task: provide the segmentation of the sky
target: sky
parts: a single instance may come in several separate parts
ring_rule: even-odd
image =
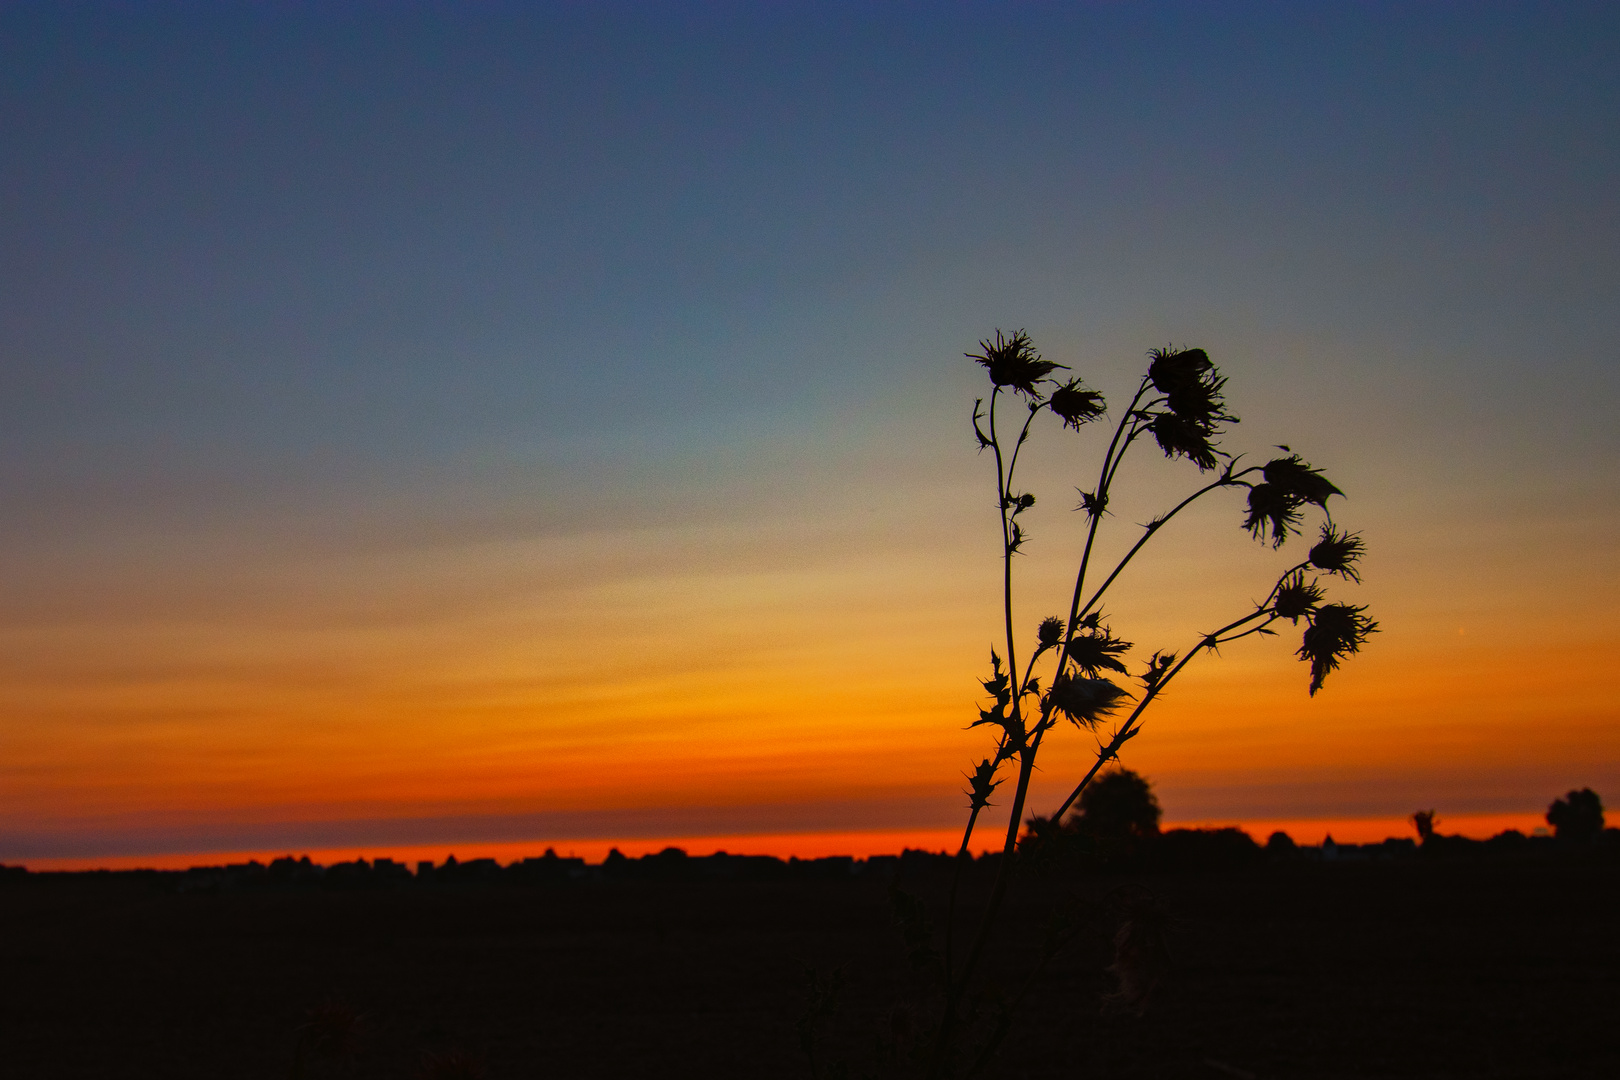
[[[1238,424],[1223,445],[1261,460],[1288,443],[1347,493],[1333,515],[1366,538],[1362,585],[1335,585],[1335,598],[1368,606],[1381,631],[1312,697],[1289,635],[1236,644],[1189,667],[1123,758],[1150,778],[1171,823],[1387,823],[1431,806],[1450,825],[1534,824],[1555,795],[1588,785],[1620,807],[1620,424],[1620,9],[1604,4],[152,4],[0,6],[0,861],[83,865],[228,852],[727,842],[784,854],[951,835],[965,817],[962,775],[989,745],[971,722],[1000,611],[993,465],[977,452],[967,418],[988,384],[964,354],[997,330],[1019,330],[1123,407],[1155,346],[1203,346],[1221,367]],[[1255,600],[1299,553],[1250,540],[1237,496],[1179,518],[1122,580],[1107,610],[1137,653],[1181,649]],[[1032,541],[1017,567],[1019,632],[1065,607],[1081,531],[1073,506],[1107,435],[1044,425],[1028,446]],[[1128,460],[1104,551],[1198,483],[1197,470],[1147,450]],[[1089,735],[1065,728],[1044,749],[1030,811],[1053,810],[1096,753]]]

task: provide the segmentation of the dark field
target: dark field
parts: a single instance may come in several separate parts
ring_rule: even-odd
[[[847,964],[848,995],[831,1034],[848,1048],[864,1049],[911,983],[883,883],[870,880],[767,882],[582,881],[525,887],[490,885],[411,886],[392,890],[175,893],[126,876],[38,875],[0,886],[0,1077],[289,1077],[300,1025],[312,1007],[332,1000],[363,1014],[352,1056],[313,1062],[307,1076],[421,1077],[426,1055],[474,1054],[488,1077],[808,1077],[793,1027],[804,1006],[802,967]],[[991,1075],[1001,1077],[1620,1077],[1620,863],[1593,857],[1270,865],[1237,872],[1138,877],[1173,913],[1173,968],[1144,1015],[1104,1015],[1111,926],[1102,921],[1042,976]],[[1103,893],[1121,879],[1022,882],[1013,920],[1032,925],[1058,893]],[[927,877],[902,884],[935,903],[944,883]]]

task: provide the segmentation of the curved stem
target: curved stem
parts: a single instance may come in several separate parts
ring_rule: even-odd
[[[1101,517],[1105,509],[1112,476],[1111,467],[1122,433],[1134,414],[1139,403],[1149,384],[1148,379],[1144,377],[1114,432],[1103,460],[1097,489],[1093,496],[1095,503],[1095,512],[1091,514],[1071,602],[1071,608],[1066,626],[1065,645],[1054,672],[1054,683],[1069,659],[1068,638],[1072,637],[1080,616],[1079,607],[1092,552]]]
[[[1143,534],[1115,567],[1101,586],[1097,589],[1079,612],[1082,617],[1093,611],[1100,599],[1134,557],[1158,531],[1165,524],[1193,502],[1216,489],[1233,485],[1237,476],[1253,471],[1255,466],[1234,475],[1223,474],[1220,478],[1191,494],[1155,522],[1146,527]]]
[[[1099,751],[1097,759],[1085,776],[1050,819],[1059,821],[1106,762],[1116,756],[1118,750],[1139,728],[1139,720],[1143,712],[1176,675],[1180,673],[1199,651],[1217,644],[1221,635],[1268,613],[1266,609],[1260,608],[1214,632],[1203,636],[1143,697],[1107,746]]]
[[[1005,465],[996,425],[995,412],[1000,390],[999,386],[991,393],[989,417],[991,442],[995,453],[997,469],[998,502],[1003,538],[1003,598],[1005,641],[1009,680],[1017,679],[1016,646],[1013,625],[1012,598],[1012,523],[1008,505],[1011,470]],[[1016,686],[1012,690],[1010,705],[1013,721],[1019,721],[1021,714],[1021,697]]]

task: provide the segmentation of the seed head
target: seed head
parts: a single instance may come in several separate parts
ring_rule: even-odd
[[[1333,495],[1344,495],[1341,491],[1324,477],[1320,470],[1312,468],[1297,455],[1290,454],[1287,458],[1274,459],[1263,467],[1264,481],[1280,490],[1303,501],[1325,507],[1328,498]]]
[[[1320,540],[1310,549],[1309,560],[1314,567],[1360,583],[1360,577],[1356,564],[1364,553],[1365,547],[1358,534],[1338,532],[1330,523],[1322,526]]]
[[[1054,647],[1060,643],[1065,629],[1065,622],[1057,616],[1051,616],[1042,620],[1037,630],[1037,639],[1043,651]]]
[[[1154,416],[1148,427],[1166,458],[1185,457],[1198,466],[1202,472],[1215,468],[1218,453],[1211,439],[1213,432],[1208,425],[1170,413],[1161,413]]]
[[[1093,728],[1105,716],[1113,712],[1129,695],[1120,687],[1108,680],[1072,676],[1065,672],[1056,679],[1048,695],[1048,703],[1078,726]]]
[[[1150,352],[1149,378],[1160,393],[1167,396],[1203,381],[1206,375],[1213,372],[1214,367],[1205,350],[1198,348],[1179,350],[1170,347],[1165,349],[1155,349]]]
[[[1106,405],[1102,393],[1084,388],[1080,379],[1076,378],[1053,390],[1048,403],[1052,412],[1062,418],[1065,426],[1069,426],[1078,431],[1082,425],[1100,417],[1106,412]]]
[[[1335,603],[1319,607],[1311,615],[1297,656],[1311,663],[1310,692],[1312,696],[1322,686],[1327,674],[1337,669],[1343,656],[1357,653],[1370,634],[1377,632],[1379,624],[1363,615],[1365,607]]]
[[[1297,625],[1299,618],[1317,609],[1325,595],[1314,579],[1306,581],[1303,571],[1297,571],[1279,585],[1273,609],[1277,616],[1289,619]]]
[[[1269,526],[1272,548],[1280,547],[1290,532],[1297,533],[1303,501],[1299,496],[1270,483],[1261,483],[1251,487],[1248,498],[1248,514],[1243,525],[1256,539],[1264,541]]]
[[[1128,675],[1127,669],[1116,657],[1132,648],[1132,643],[1113,638],[1105,628],[1074,635],[1069,641],[1068,654],[1071,660],[1088,675],[1095,677],[1104,668]]]
[[[1035,385],[1063,366],[1043,359],[1026,333],[1021,330],[1007,338],[998,329],[993,343],[987,340],[980,341],[981,353],[965,355],[985,367],[994,386],[1007,387],[1032,399],[1041,396]]]

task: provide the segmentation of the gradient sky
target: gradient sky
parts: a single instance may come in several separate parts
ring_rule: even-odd
[[[1121,400],[1158,344],[1203,345],[1230,376],[1234,451],[1292,444],[1350,495],[1335,515],[1368,539],[1365,584],[1339,594],[1370,606],[1383,631],[1312,699],[1287,638],[1236,646],[1190,670],[1125,758],[1155,782],[1169,818],[1190,821],[1534,813],[1567,788],[1589,785],[1620,806],[1620,66],[1620,9],[1611,4],[241,4],[7,4],[0,8],[0,860],[448,842],[937,829],[961,820],[961,776],[988,737],[966,730],[998,619],[993,473],[966,425],[981,373],[961,356],[995,328],[1026,328],[1045,353]],[[1264,591],[1288,558],[1248,539],[1236,499],[1178,522],[1110,605],[1116,631],[1148,650],[1181,647]],[[1063,607],[1079,521],[1069,510],[1097,437],[1039,431],[1024,623]],[[1198,475],[1142,453],[1112,543]],[[1049,750],[1031,809],[1055,804],[1084,766],[1089,743],[1073,732]]]

